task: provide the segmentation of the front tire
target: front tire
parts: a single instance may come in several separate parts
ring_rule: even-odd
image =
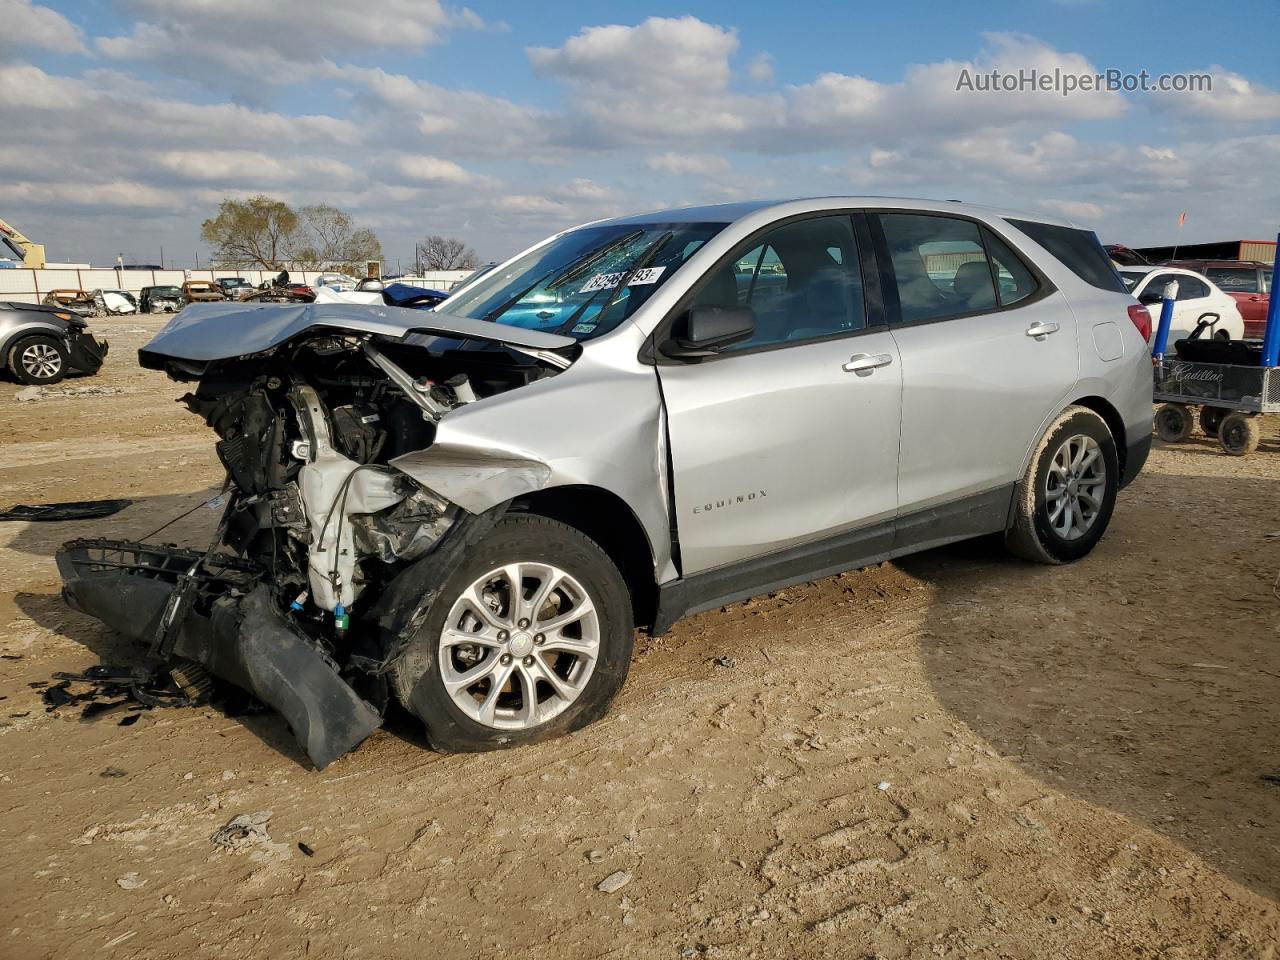
[[[55,338],[41,335],[36,335],[21,339],[11,348],[8,359],[8,367],[15,378],[21,383],[33,385],[50,385],[61,381],[67,374],[69,355],[65,345]]]
[[[1088,554],[1104,534],[1112,514],[1118,488],[1119,466],[1116,443],[1104,419],[1088,408],[1071,405],[1047,429],[1015,493],[1014,521],[1006,536],[1006,545],[1013,554],[1034,562],[1053,564],[1072,562]]]
[[[595,542],[568,525],[538,515],[510,514],[468,552],[445,583],[420,630],[410,640],[391,673],[395,693],[408,710],[424,722],[431,746],[446,752],[475,752],[533,743],[574,731],[601,717],[620,688],[629,668],[635,634],[626,584],[611,559]]]

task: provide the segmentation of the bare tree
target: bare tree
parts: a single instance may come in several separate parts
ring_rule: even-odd
[[[280,269],[291,256],[294,238],[298,225],[298,215],[284,202],[260,195],[244,201],[226,199],[221,204],[217,216],[203,222],[201,229],[202,238],[214,249],[214,262],[226,267],[241,268],[256,267],[271,270]]]
[[[381,243],[370,229],[356,228],[350,215],[330,205],[321,204],[301,208],[298,212],[300,226],[297,247],[294,252],[295,263],[316,269],[356,269],[362,275],[368,261],[382,261]]]
[[[479,260],[474,250],[460,240],[436,235],[431,235],[416,243],[416,268],[418,272],[429,271],[474,269],[479,266]]]

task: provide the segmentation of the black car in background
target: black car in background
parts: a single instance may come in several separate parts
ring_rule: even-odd
[[[177,312],[182,308],[183,302],[182,292],[179,287],[172,285],[142,287],[139,298],[139,309],[141,313]]]

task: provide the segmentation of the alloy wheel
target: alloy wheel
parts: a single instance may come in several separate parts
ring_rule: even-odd
[[[438,649],[442,683],[455,704],[474,721],[492,728],[522,730],[547,722],[575,702],[589,683],[599,655],[601,631],[595,604],[579,581],[555,565],[537,562],[518,562],[495,569],[474,580],[454,602],[441,631]]]
[[[60,354],[53,346],[45,343],[35,343],[27,346],[20,355],[20,362],[24,371],[31,377],[41,379],[49,379],[55,377],[61,371],[62,361]]]
[[[1095,523],[1102,509],[1106,486],[1106,467],[1101,448],[1093,438],[1085,435],[1076,435],[1067,439],[1054,454],[1044,479],[1044,497],[1050,526],[1059,537],[1068,541],[1075,540],[1087,534]]]

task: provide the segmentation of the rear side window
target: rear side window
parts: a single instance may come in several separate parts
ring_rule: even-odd
[[[1010,219],[1010,223],[1043,247],[1081,279],[1090,284],[1101,289],[1122,293],[1126,292],[1126,288],[1095,234],[1091,231],[1030,221]]]
[[[949,217],[912,214],[880,214],[879,219],[891,259],[902,322],[908,323],[937,320],[997,308],[996,292],[979,228],[974,222]]]
[[[1208,278],[1224,291],[1231,293],[1254,293],[1259,292],[1259,285],[1258,272],[1255,268],[1240,268],[1229,267],[1225,268],[1209,268],[1206,272]]]

